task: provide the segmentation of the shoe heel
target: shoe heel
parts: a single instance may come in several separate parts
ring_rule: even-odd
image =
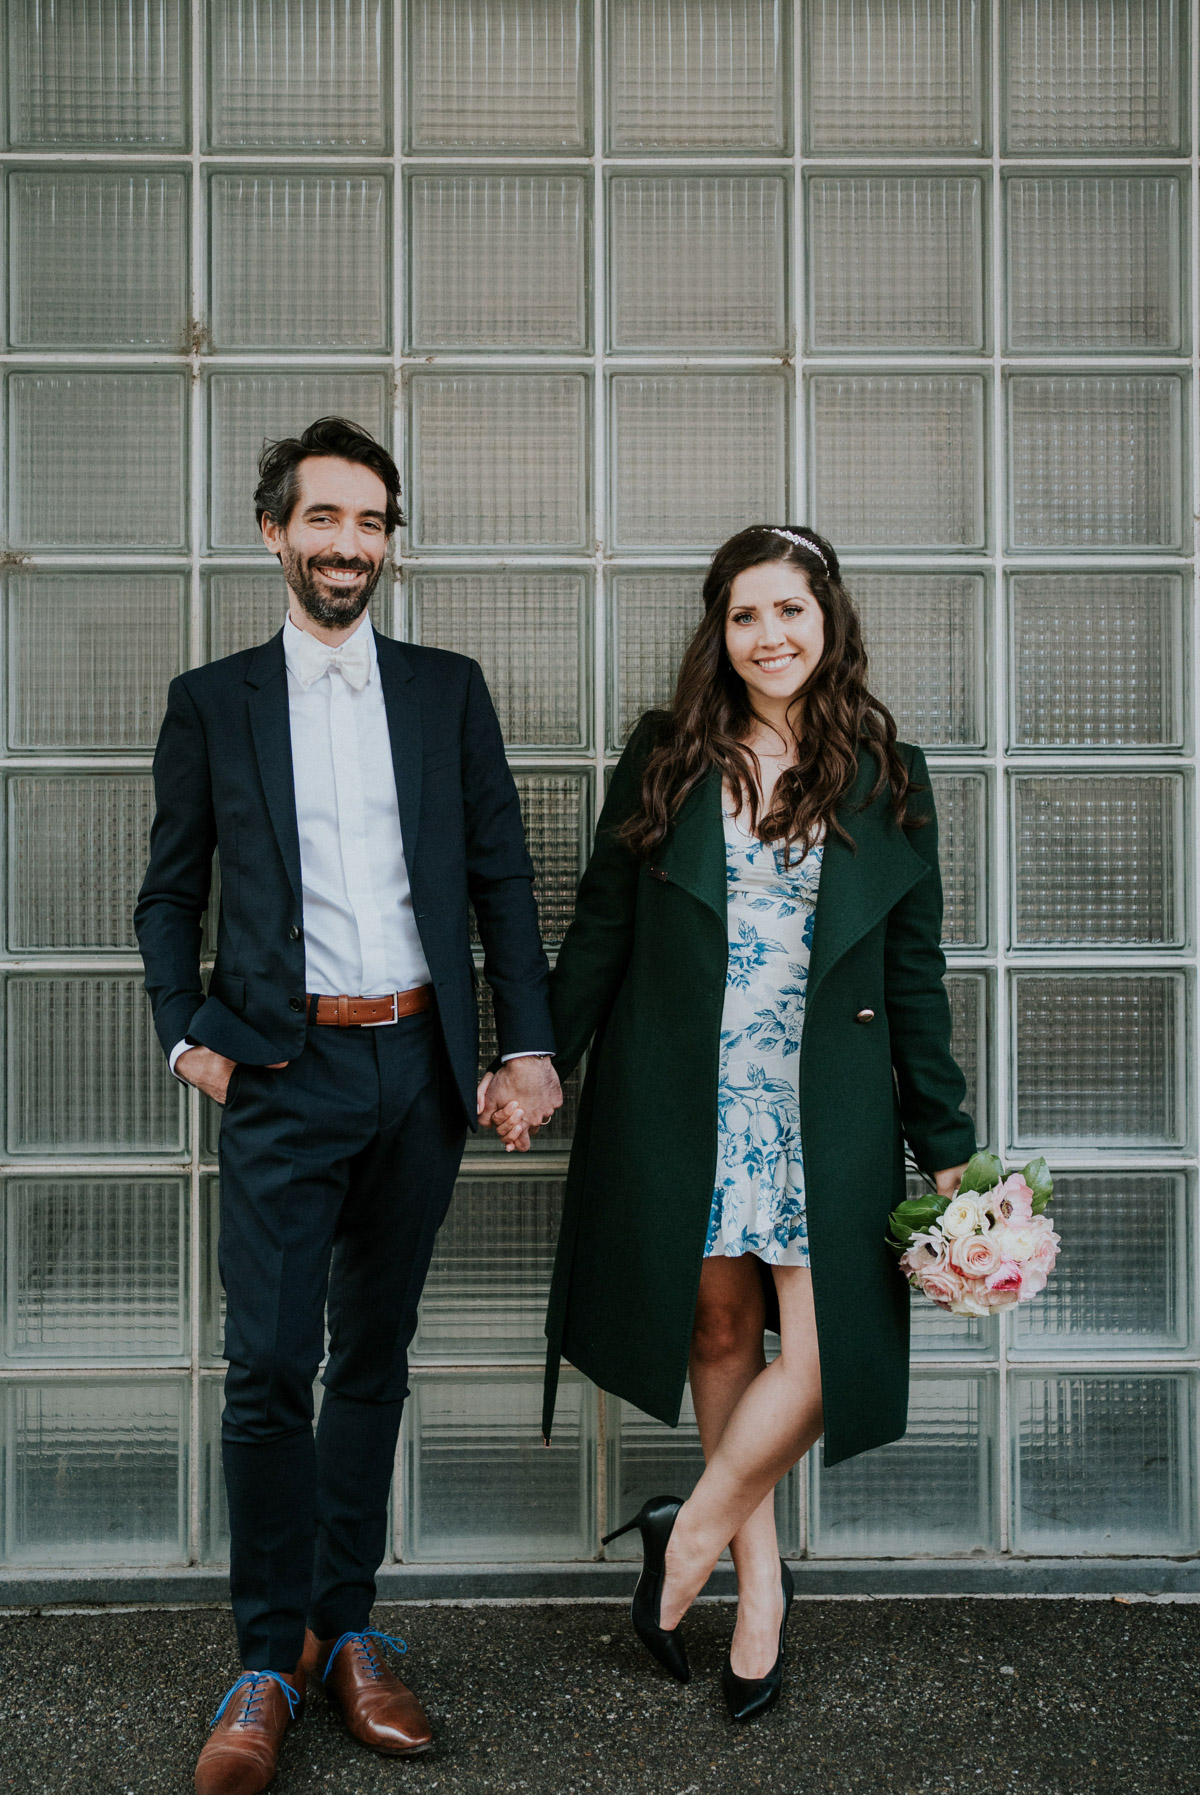
[[[640,1514],[628,1522],[602,1537],[601,1544],[606,1546],[624,1535],[629,1533],[638,1527],[641,1518]]]

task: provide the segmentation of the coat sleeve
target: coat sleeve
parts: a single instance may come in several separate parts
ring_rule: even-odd
[[[943,902],[938,853],[938,832],[928,769],[920,748],[908,749],[910,778],[920,789],[909,798],[910,815],[927,817],[924,826],[907,831],[907,841],[930,869],[890,912],[885,947],[885,997],[903,1131],[917,1161],[924,1171],[935,1172],[965,1162],[975,1150],[975,1126],[961,1108],[966,1095],[966,1082],[950,1051],[951,1015],[944,980],[946,965],[941,945]]]
[[[202,920],[209,901],[216,836],[207,743],[199,713],[183,679],[177,676],[169,686],[167,706],[153,761],[156,811],[151,833],[149,863],[133,916],[145,971],[145,981],[160,1042],[167,1054],[184,1036],[205,999],[200,973]]]
[[[598,825],[594,847],[578,890],[574,916],[561,945],[550,985],[558,1053],[555,1066],[561,1078],[569,1076],[611,1007],[632,954],[640,862],[616,837],[623,824],[634,814],[640,801],[642,774],[655,738],[657,713],[650,713],[639,722],[613,775]]]
[[[471,661],[463,725],[463,786],[465,811],[467,884],[484,951],[484,975],[492,990],[499,1054],[554,1052],[548,992],[549,968],[541,941],[533,889],[534,869],[526,845],[518,795],[506,758],[501,729],[480,667]]]

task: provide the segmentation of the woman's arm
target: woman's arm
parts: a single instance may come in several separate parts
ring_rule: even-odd
[[[928,817],[927,823],[906,833],[906,840],[931,869],[889,913],[885,948],[885,1000],[904,1134],[920,1167],[933,1173],[959,1169],[976,1149],[973,1121],[960,1109],[966,1095],[966,1082],[950,1051],[951,1015],[944,983],[945,959],[940,946],[943,904],[938,852],[938,831],[927,766],[920,748],[910,749],[909,770],[912,782],[924,788],[909,797],[910,815]]]
[[[563,1080],[573,1070],[613,1002],[631,957],[640,862],[616,837],[623,824],[638,810],[643,771],[661,721],[661,713],[649,713],[638,723],[615,770],[601,814],[592,853],[578,890],[574,917],[563,940],[551,978],[551,1002],[557,1051],[555,1067]]]

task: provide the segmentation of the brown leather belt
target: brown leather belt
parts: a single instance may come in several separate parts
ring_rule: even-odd
[[[350,997],[345,995],[309,997],[309,1019],[319,1024],[341,1027],[362,1026],[380,1026],[429,1009],[433,1002],[433,986],[426,985],[376,998]]]

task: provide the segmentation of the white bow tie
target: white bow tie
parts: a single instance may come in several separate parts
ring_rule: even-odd
[[[367,631],[361,628],[338,647],[331,647],[306,631],[297,631],[297,639],[291,643],[293,669],[303,689],[307,691],[327,671],[336,669],[354,690],[363,690],[371,678],[371,661]]]

